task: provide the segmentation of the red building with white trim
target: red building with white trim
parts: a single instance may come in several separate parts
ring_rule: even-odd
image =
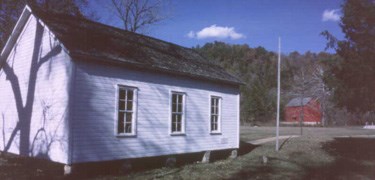
[[[321,124],[322,115],[320,103],[315,99],[308,97],[310,98],[303,98],[302,103],[303,112],[304,112],[303,124],[308,125],[316,125]],[[294,98],[286,105],[284,118],[285,118],[284,124],[297,124],[300,122],[301,106],[301,98]]]

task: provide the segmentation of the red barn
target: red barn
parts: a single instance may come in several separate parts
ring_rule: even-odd
[[[302,102],[302,106],[304,113],[304,115],[303,124],[308,125],[314,125],[321,124],[321,120],[322,116],[320,103],[315,99],[311,98],[303,98]],[[298,124],[300,120],[301,106],[301,98],[294,98],[286,105],[285,114],[285,124]]]

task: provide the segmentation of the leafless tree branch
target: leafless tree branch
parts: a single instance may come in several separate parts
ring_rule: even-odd
[[[111,0],[112,9],[117,17],[122,21],[124,29],[133,32],[138,32],[142,29],[146,27],[157,23],[165,19],[161,14],[162,3],[158,0],[154,1],[144,0]]]

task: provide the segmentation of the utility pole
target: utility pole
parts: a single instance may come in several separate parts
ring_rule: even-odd
[[[300,105],[300,133],[302,137],[303,134],[303,130],[304,114],[304,106],[303,101],[304,97],[305,85],[305,80],[304,71],[305,69],[303,68],[301,73],[302,77],[302,82],[301,86],[302,86],[301,90]]]
[[[281,39],[279,36],[278,49],[278,62],[277,79],[277,111],[276,128],[276,151],[279,151],[279,127],[280,109],[280,73],[281,57]]]

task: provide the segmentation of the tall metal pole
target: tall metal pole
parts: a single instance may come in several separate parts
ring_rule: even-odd
[[[279,36],[278,47],[278,63],[277,80],[277,112],[276,129],[276,151],[279,151],[279,127],[280,109],[280,73],[281,57],[281,39]]]
[[[303,103],[304,95],[305,82],[304,71],[305,69],[303,68],[301,73],[302,77],[301,93],[300,106],[300,133],[302,137],[303,133],[303,129],[304,117],[304,107]]]

